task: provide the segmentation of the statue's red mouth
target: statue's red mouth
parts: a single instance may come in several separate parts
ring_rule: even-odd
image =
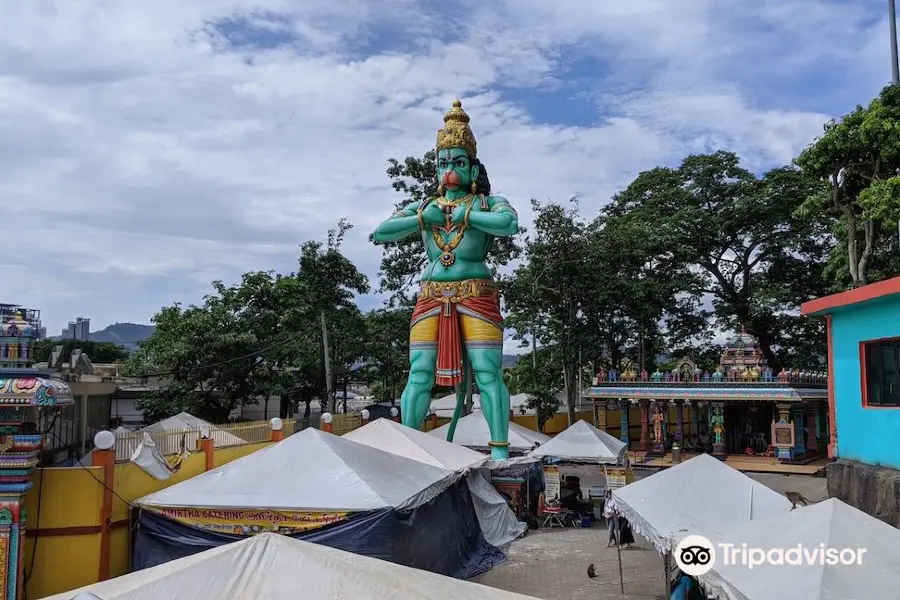
[[[443,174],[441,182],[444,188],[449,189],[455,189],[461,186],[461,182],[459,176],[455,171],[448,171]]]

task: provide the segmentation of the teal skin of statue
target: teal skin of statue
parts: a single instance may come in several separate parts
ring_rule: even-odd
[[[421,276],[421,285],[410,333],[410,375],[401,399],[403,424],[419,430],[429,410],[434,383],[457,386],[457,405],[447,438],[451,441],[461,412],[470,369],[480,394],[482,410],[489,426],[491,456],[495,459],[508,459],[509,393],[502,378],[503,328],[497,292],[486,258],[495,238],[518,233],[518,215],[505,198],[491,194],[486,171],[476,156],[476,143],[468,124],[469,118],[457,100],[444,118],[445,126],[439,131],[436,153],[439,195],[407,206],[377,227],[372,238],[378,243],[396,241],[412,235],[421,235],[429,261]],[[449,327],[441,319],[454,319]],[[458,357],[452,351],[461,344]]]

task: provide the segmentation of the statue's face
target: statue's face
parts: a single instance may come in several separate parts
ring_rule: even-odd
[[[479,175],[479,167],[472,164],[467,151],[461,148],[440,149],[437,159],[437,173],[439,181],[447,191],[468,190]]]

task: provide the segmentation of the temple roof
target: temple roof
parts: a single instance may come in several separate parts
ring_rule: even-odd
[[[38,374],[20,371],[8,373],[0,372],[0,405],[51,407],[73,404],[74,400],[71,391],[65,382]]]
[[[581,395],[586,398],[607,399],[642,399],[665,400],[718,401],[769,401],[798,402],[804,400],[827,399],[828,394],[827,387],[812,385],[796,387],[790,384],[768,383],[733,384],[643,382],[608,382],[585,389]]]
[[[725,349],[744,348],[757,348],[758,343],[755,337],[746,332],[746,329],[742,326],[740,333],[728,339],[725,345]]]
[[[16,315],[7,320],[0,328],[0,334],[4,337],[36,338],[38,333],[29,322],[24,319],[20,311]]]

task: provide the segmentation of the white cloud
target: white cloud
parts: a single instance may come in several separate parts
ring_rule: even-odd
[[[319,238],[343,216],[356,224],[346,251],[371,276],[377,272],[378,256],[365,237],[397,200],[383,171],[388,156],[420,155],[432,145],[444,111],[456,95],[462,96],[495,188],[516,203],[527,227],[530,197],[561,200],[577,195],[591,213],[642,169],[677,161],[683,154],[724,146],[739,150],[753,169],[785,162],[818,132],[825,117],[868,99],[888,76],[886,23],[856,5],[808,0],[725,3],[713,0],[595,2],[588,0],[462,2],[448,21],[437,3],[406,0],[328,2],[324,0],[32,1],[0,0],[0,179],[7,248],[0,261],[5,300],[42,308],[51,332],[76,315],[90,316],[98,326],[118,320],[145,321],[164,303],[198,301],[214,277],[234,281],[245,269],[292,269],[298,243]],[[559,106],[558,123],[538,122],[509,93],[570,86],[571,67],[579,60],[591,60],[596,72],[579,72],[573,102],[594,102],[596,126],[565,126],[567,106]],[[814,89],[803,82],[814,72]]]

